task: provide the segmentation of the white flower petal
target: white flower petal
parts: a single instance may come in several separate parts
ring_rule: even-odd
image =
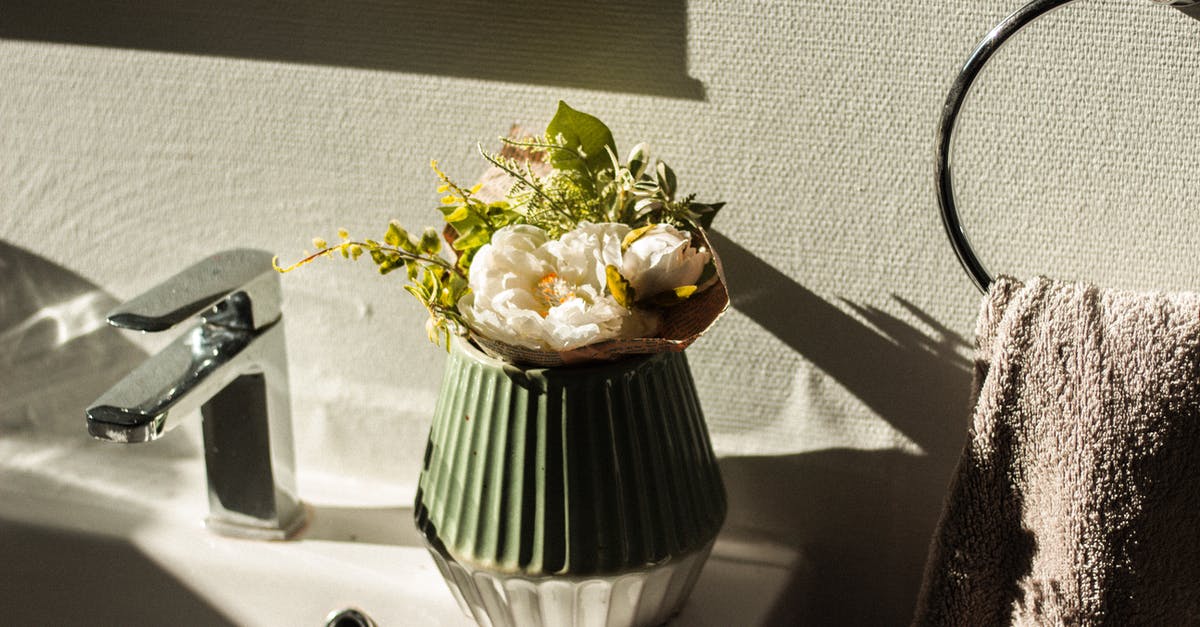
[[[504,227],[495,233],[490,243],[480,248],[473,260],[468,281],[472,292],[459,301],[459,308],[471,327],[493,339],[524,347],[563,351],[614,338],[652,334],[656,328],[656,319],[620,306],[606,291],[606,265],[623,266],[621,242],[630,229],[627,225],[614,223],[584,224],[553,241],[540,229],[526,225]]]
[[[687,285],[695,285],[712,257],[708,251],[702,252],[690,245],[690,234],[667,224],[657,224],[632,243],[625,252],[621,266],[622,274],[632,285],[639,300],[651,297],[668,290]]]

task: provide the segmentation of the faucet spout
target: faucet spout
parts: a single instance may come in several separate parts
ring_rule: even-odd
[[[277,322],[259,331],[233,330],[201,324],[190,329],[164,349],[143,363],[99,398],[86,412],[89,432],[94,438],[125,443],[145,442],[156,439],[177,425],[180,418],[201,407],[236,377],[250,373],[261,367],[260,357],[271,359],[276,355],[243,354],[253,341],[274,328]]]
[[[202,417],[210,509],[207,526],[219,533],[241,537],[284,539],[302,526],[306,515],[297,495],[285,344],[277,276],[270,266],[270,256],[261,251],[228,251],[195,265],[108,316],[111,324],[147,331],[165,329],[182,320],[196,319],[195,325],[116,384],[86,410],[88,433],[99,439],[123,443],[147,442],[163,436],[197,408]]]

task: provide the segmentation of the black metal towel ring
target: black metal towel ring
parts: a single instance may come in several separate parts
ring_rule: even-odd
[[[993,280],[973,250],[960,221],[954,199],[950,163],[950,154],[956,122],[970,87],[992,55],[1011,37],[1029,23],[1051,11],[1076,0],[1034,0],[1007,17],[982,40],[967,61],[953,83],[944,106],[937,137],[936,174],[938,197],[943,225],[961,264],[979,289],[986,294]],[[1200,18],[1197,14],[1200,0],[1150,0],[1153,2],[1179,8],[1190,15]]]

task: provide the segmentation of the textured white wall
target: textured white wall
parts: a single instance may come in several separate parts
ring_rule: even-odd
[[[161,33],[149,50],[74,43],[87,37],[38,36],[36,29],[0,41],[0,271],[5,282],[37,256],[54,266],[37,281],[75,275],[121,301],[216,249],[249,245],[293,256],[315,235],[330,236],[338,225],[367,235],[394,217],[414,227],[436,219],[431,156],[459,179],[471,179],[483,169],[472,148],[517,122],[539,128],[561,98],[608,121],[622,147],[644,140],[675,167],[687,190],[730,202],[716,223],[735,308],[689,352],[732,497],[729,530],[797,549],[804,558],[773,616],[779,623],[798,617],[845,624],[896,624],[911,610],[928,539],[966,427],[971,327],[979,296],[959,267],[940,229],[931,180],[934,129],[950,80],[980,36],[1020,3],[937,0],[917,3],[843,2],[726,2],[620,8],[633,20],[679,19],[687,31],[670,37],[618,22],[566,23],[564,33],[610,41],[622,52],[578,71],[534,44],[503,57],[531,76],[452,57],[457,44],[440,46],[412,65],[341,62],[323,17],[300,16],[312,63],[262,53],[201,54],[169,43],[195,24],[146,18]],[[1199,132],[1188,115],[1200,89],[1200,24],[1174,11],[1136,0],[1095,0],[1065,8],[1024,32],[993,62],[964,113],[957,161],[964,219],[989,267],[1020,276],[1038,273],[1130,286],[1187,288],[1197,284],[1188,254],[1200,244],[1200,218],[1191,206]],[[338,472],[410,486],[415,482],[443,356],[423,338],[422,313],[394,280],[330,262],[283,278],[301,472]],[[386,10],[449,38],[464,15],[404,7]],[[621,82],[622,68],[651,75],[656,56],[686,63],[683,71]],[[513,10],[497,23],[504,29],[545,28],[536,11]],[[8,292],[7,312],[27,311],[37,287]],[[389,50],[387,33],[368,32],[367,49]],[[188,19],[219,22],[225,10],[200,8]],[[160,338],[133,338],[148,351],[162,345]]]

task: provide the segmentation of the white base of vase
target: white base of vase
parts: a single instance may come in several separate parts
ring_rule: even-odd
[[[664,624],[683,607],[713,547],[711,542],[701,549],[640,570],[611,575],[534,577],[471,568],[430,546],[430,552],[464,613],[483,627],[652,627]]]

